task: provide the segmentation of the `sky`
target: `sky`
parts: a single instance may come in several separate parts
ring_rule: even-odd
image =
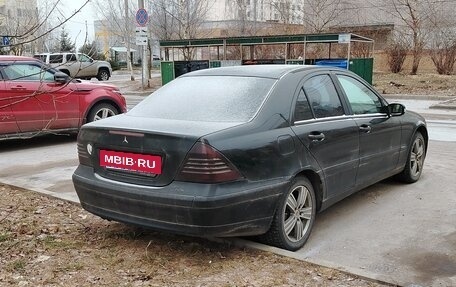
[[[94,20],[98,20],[95,11],[95,10],[91,4],[89,3],[78,13],[65,24],[65,29],[69,34],[70,37],[75,44],[78,50],[84,43],[87,31],[88,35],[88,41],[91,42],[94,40]],[[65,12],[68,18],[72,13],[80,8],[86,1],[84,0],[74,0],[68,1],[66,0],[62,1],[66,7],[61,9]],[[86,20],[87,22],[87,30],[86,28]]]

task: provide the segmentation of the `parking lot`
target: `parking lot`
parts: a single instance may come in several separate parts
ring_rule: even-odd
[[[430,111],[426,104],[421,105],[416,102],[410,103],[410,108],[429,115],[430,144],[423,174],[421,180],[415,184],[404,185],[392,180],[387,180],[366,189],[344,200],[319,215],[312,234],[305,247],[297,252],[287,252],[254,243],[256,247],[346,271],[363,276],[405,286],[413,284],[424,286],[456,286],[456,217],[455,176],[456,124],[451,120],[434,120],[433,116],[443,111]],[[50,136],[26,141],[0,142],[0,182],[33,190],[75,202],[78,201],[71,180],[71,175],[77,166],[76,137],[60,136]],[[130,108],[142,99],[142,95],[132,94],[127,96],[127,102]],[[450,115],[456,111],[444,111]]]

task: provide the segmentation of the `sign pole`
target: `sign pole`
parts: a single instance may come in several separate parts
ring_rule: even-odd
[[[148,62],[147,51],[147,47],[143,47],[142,50],[142,88],[144,91],[144,88],[147,84],[147,87],[150,87],[149,83],[148,78],[146,80],[145,75],[149,74],[147,70],[148,70]],[[144,10],[144,0],[138,0],[138,6],[139,8],[138,13],[140,10]],[[146,23],[139,23],[143,25],[140,26],[145,26],[147,23],[148,18],[145,22]],[[145,13],[147,19],[148,17],[147,12],[146,14]],[[144,45],[147,46],[147,45],[148,44]],[[147,40],[147,35],[146,38]]]

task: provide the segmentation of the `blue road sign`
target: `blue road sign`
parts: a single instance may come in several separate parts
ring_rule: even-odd
[[[145,26],[147,24],[148,20],[148,14],[146,10],[142,8],[140,10],[139,8],[136,14],[136,20],[139,26]]]
[[[10,44],[10,38],[7,36],[3,36],[2,39],[2,45],[5,46],[9,46]]]

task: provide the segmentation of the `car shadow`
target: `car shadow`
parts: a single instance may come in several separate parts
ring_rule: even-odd
[[[76,142],[77,135],[73,134],[50,134],[48,135],[38,136],[30,138],[21,139],[5,140],[0,140],[0,152],[5,152],[17,150],[21,150],[34,148],[52,145],[65,143]]]

